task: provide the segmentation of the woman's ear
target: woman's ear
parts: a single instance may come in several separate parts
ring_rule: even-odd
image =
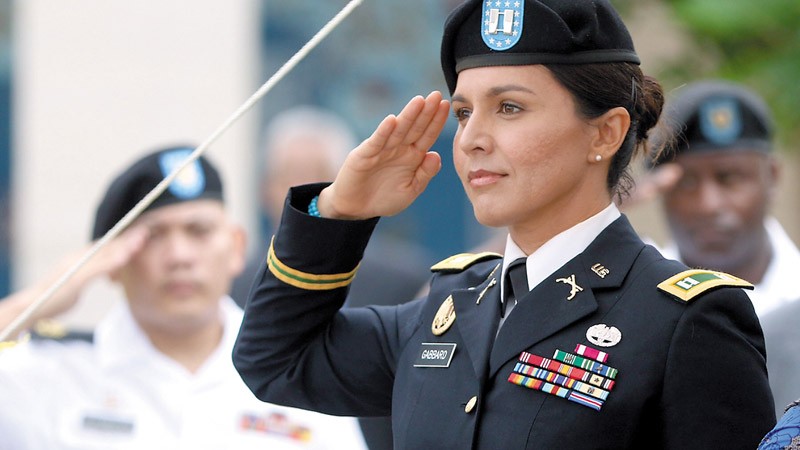
[[[587,157],[591,162],[598,162],[603,160],[610,161],[621,146],[627,134],[631,124],[630,116],[627,110],[622,107],[616,107],[611,109],[602,115],[592,120],[593,125],[597,128],[597,133],[591,145],[591,150]]]

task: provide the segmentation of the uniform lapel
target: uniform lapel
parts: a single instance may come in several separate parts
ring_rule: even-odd
[[[478,380],[484,380],[487,373],[489,356],[499,320],[499,268],[482,283],[473,289],[453,291],[453,296],[456,313],[456,319],[455,323],[463,340],[464,347],[472,361]],[[476,301],[481,297],[480,302]]]
[[[505,363],[544,339],[597,311],[599,306],[594,290],[616,290],[622,285],[636,258],[645,246],[623,215],[609,225],[584,251],[545,279],[522,299],[510,314],[497,336],[490,357],[489,376],[494,376]],[[567,300],[574,288],[576,293],[571,300]]]
[[[579,260],[575,258],[546,279],[520,300],[503,325],[494,344],[490,361],[490,376],[494,375],[499,368],[507,361],[518,356],[522,351],[597,310],[597,302],[589,286],[586,273],[579,265]],[[584,290],[577,291],[571,300],[567,300],[573,288],[572,284],[555,281],[559,279],[571,280],[574,275],[574,285]]]

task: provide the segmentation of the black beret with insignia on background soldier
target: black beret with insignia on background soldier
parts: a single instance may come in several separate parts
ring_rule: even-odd
[[[704,80],[688,84],[677,91],[677,95],[667,105],[661,119],[661,124],[653,134],[654,148],[659,148],[663,143],[664,149],[651,164],[656,165],[673,160],[681,152],[743,151],[753,151],[770,152],[773,147],[773,121],[768,107],[758,94],[739,84],[718,80]]]
[[[132,164],[112,181],[97,209],[92,235],[93,240],[102,237],[140,201],[177,167],[184,163],[194,150],[192,146],[172,146],[152,152]],[[223,200],[223,190],[220,176],[217,170],[205,157],[201,156],[183,169],[164,192],[144,210],[146,211],[185,201],[205,199]]]
[[[468,0],[451,12],[445,23],[441,49],[441,63],[450,93],[454,92],[458,73],[462,70],[476,67],[506,65],[558,64],[583,64],[621,62],[640,64],[629,32],[616,11],[607,0],[540,0],[510,1]]]

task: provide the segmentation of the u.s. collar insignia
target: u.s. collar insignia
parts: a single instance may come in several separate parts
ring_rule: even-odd
[[[431,327],[432,333],[437,336],[444,334],[454,322],[456,317],[454,306],[454,302],[452,296],[448,296],[438,310],[433,320]]]
[[[743,123],[740,110],[737,103],[734,99],[726,98],[716,98],[708,100],[699,107],[699,123],[700,129],[704,137],[711,142],[718,145],[728,145],[732,143],[740,136],[743,127]]]
[[[615,327],[611,326],[610,327],[605,324],[597,324],[589,328],[586,333],[586,338],[595,345],[602,347],[611,347],[617,345],[621,340],[621,331]]]
[[[484,43],[493,50],[500,51],[507,50],[517,44],[521,37],[522,31],[524,5],[524,1],[518,0],[484,0],[483,5],[483,19],[481,27],[481,32]]]
[[[605,278],[606,276],[610,274],[610,270],[605,267],[601,264],[599,263],[595,263],[591,268],[591,269],[595,274],[601,278]]]
[[[196,197],[202,193],[205,188],[205,177],[199,160],[195,160],[180,171],[176,178],[170,183],[169,188],[170,192],[176,197],[183,199],[190,199]],[[188,148],[182,148],[162,154],[159,158],[159,163],[162,173],[165,177],[169,175],[187,159],[191,155],[193,150]]]

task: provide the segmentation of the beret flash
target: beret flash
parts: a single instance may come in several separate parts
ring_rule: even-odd
[[[116,177],[111,183],[97,209],[92,235],[93,240],[103,236],[146,195],[177,167],[183,163],[195,149],[193,147],[179,146],[161,149],[151,153],[136,161]],[[202,199],[223,200],[223,190],[220,175],[213,165],[202,156],[183,169],[164,192],[144,210],[146,211],[181,202]]]
[[[454,93],[458,72],[469,68],[504,65],[558,64],[581,64],[619,62],[640,63],[628,31],[618,14],[607,0],[468,0],[452,11],[445,23],[441,49],[441,64],[450,93]]]
[[[721,80],[702,80],[687,85],[677,91],[677,95],[666,107],[661,119],[662,123],[653,137],[654,147],[659,148],[663,145],[664,149],[653,164],[656,165],[670,160],[681,152],[739,151],[743,150],[768,152],[772,149],[773,123],[769,109],[763,100],[757,94],[741,85]]]

